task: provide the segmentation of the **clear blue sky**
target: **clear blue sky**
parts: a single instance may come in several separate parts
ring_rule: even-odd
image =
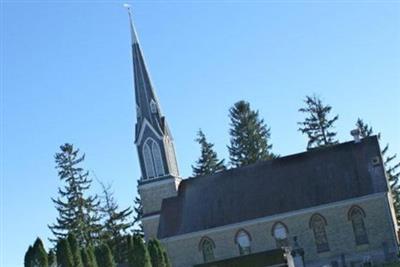
[[[161,104],[174,136],[180,170],[184,177],[191,174],[191,166],[199,154],[199,149],[194,140],[197,129],[202,128],[221,157],[227,157],[228,131],[228,109],[236,100],[245,99],[260,113],[272,130],[273,152],[283,155],[305,151],[306,139],[298,131],[296,123],[304,117],[297,112],[306,94],[318,93],[340,117],[336,125],[340,141],[351,140],[349,133],[358,117],[362,117],[382,133],[383,143],[390,142],[392,153],[400,152],[400,107],[400,2],[368,1],[343,1],[338,4],[320,1],[294,2],[243,2],[223,3],[201,2],[184,3],[177,1],[168,3],[134,3],[134,15],[142,46]],[[2,119],[1,250],[2,258],[0,265],[6,267],[21,267],[26,248],[39,236],[49,245],[47,239],[51,235],[46,225],[55,221],[56,213],[50,198],[55,197],[60,183],[56,174],[53,157],[61,143],[71,142],[86,153],[85,168],[94,171],[98,178],[106,182],[113,182],[116,197],[122,207],[132,205],[136,192],[136,180],[140,176],[133,138],[135,112],[133,94],[130,40],[127,14],[120,1],[97,3],[75,1],[69,4],[40,1],[6,1],[2,6],[2,85]]]

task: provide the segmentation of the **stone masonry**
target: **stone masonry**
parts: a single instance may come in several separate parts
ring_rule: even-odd
[[[304,249],[306,266],[322,266],[336,261],[339,266],[343,266],[342,260],[344,256],[346,266],[351,266],[364,261],[366,256],[371,256],[373,262],[382,262],[386,260],[392,260],[396,257],[397,249],[397,240],[393,233],[394,226],[389,207],[387,194],[379,194],[340,203],[334,203],[301,211],[292,212],[227,226],[161,240],[166,247],[174,267],[189,267],[203,262],[202,254],[199,245],[202,238],[206,236],[215,242],[215,256],[216,260],[231,258],[239,255],[239,251],[234,239],[236,232],[241,229],[245,229],[252,237],[251,248],[252,252],[260,252],[276,248],[275,240],[272,234],[272,228],[275,222],[283,222],[287,227],[290,241],[297,235],[299,245]],[[356,246],[351,221],[348,220],[348,211],[353,205],[357,205],[363,209],[366,215],[364,220],[369,239],[369,245]],[[313,233],[309,226],[309,220],[314,213],[320,213],[327,221],[326,229],[330,251],[321,253],[316,252]],[[388,251],[384,252],[385,245]]]

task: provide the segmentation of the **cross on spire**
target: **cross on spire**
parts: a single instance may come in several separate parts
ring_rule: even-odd
[[[130,23],[131,37],[132,41],[132,45],[136,43],[139,44],[139,41],[137,35],[136,30],[134,26],[132,15],[132,9],[130,5],[128,4],[124,4],[124,6],[128,11],[129,19]]]

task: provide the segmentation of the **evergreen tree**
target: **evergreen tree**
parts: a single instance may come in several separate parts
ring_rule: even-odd
[[[165,250],[163,251],[163,255],[165,262],[166,267],[172,267],[168,256]]]
[[[75,150],[72,145],[67,143],[60,147],[61,151],[55,155],[56,167],[60,179],[65,183],[64,187],[58,189],[59,197],[56,199],[52,199],[59,214],[57,222],[49,227],[56,238],[51,241],[56,241],[65,238],[71,231],[77,239],[79,246],[84,246],[93,243],[98,236],[100,230],[99,219],[97,212],[99,203],[96,196],[85,197],[85,192],[90,188],[92,180],[89,177],[89,173],[79,166],[84,161],[85,155],[79,156],[79,150]]]
[[[55,254],[53,249],[50,249],[49,253],[48,254],[48,266],[51,267],[57,267],[57,261],[56,254]]]
[[[142,237],[138,235],[133,235],[135,236],[129,236],[127,237],[128,241],[128,252],[129,250],[128,259],[129,267],[152,267],[149,253],[145,244]]]
[[[360,130],[360,136],[363,138],[373,135],[373,128],[364,122],[362,119],[358,118],[356,123],[356,127]],[[378,133],[378,137],[379,139],[379,135]]]
[[[37,238],[33,246],[32,261],[34,267],[48,267],[48,263],[47,252],[45,251],[43,243],[40,238]]]
[[[130,267],[134,267],[138,264],[135,261],[135,255],[137,255],[134,250],[133,240],[133,236],[132,235],[128,235],[124,238],[126,238],[126,240],[128,251],[127,257],[128,261],[128,266]]]
[[[102,200],[102,204],[100,210],[102,214],[104,221],[102,236],[103,242],[107,242],[114,256],[116,262],[121,263],[126,261],[127,248],[125,235],[127,235],[128,231],[132,226],[133,222],[129,221],[129,217],[130,217],[133,211],[129,207],[125,209],[120,211],[112,192],[111,191],[111,185],[106,186],[101,182],[99,181],[103,191]]]
[[[31,244],[28,248],[28,249],[25,254],[24,261],[24,267],[33,267],[33,248]]]
[[[135,197],[134,204],[134,219],[133,223],[134,225],[134,229],[133,231],[135,235],[140,235],[138,236],[144,237],[143,226],[141,221],[143,214],[143,208],[139,192],[137,192],[137,196]]]
[[[268,128],[263,119],[260,119],[258,111],[251,110],[249,102],[239,101],[230,109],[230,125],[231,127],[229,132],[231,137],[230,140],[230,146],[228,146],[230,157],[230,161],[233,166],[236,167],[247,165],[262,160],[267,160],[275,157],[270,151],[273,145],[269,144],[270,134],[270,128]]]
[[[82,262],[84,267],[98,267],[96,259],[94,254],[92,246],[87,248],[82,248],[81,250],[81,254]]]
[[[67,239],[60,239],[57,244],[56,249],[57,263],[59,267],[74,267],[74,263],[73,256],[71,252],[70,246]]]
[[[92,264],[91,259],[90,259],[86,248],[84,246],[80,251],[81,255],[82,263],[84,267],[93,267]]]
[[[152,267],[166,267],[166,261],[164,257],[164,250],[163,248],[157,239],[153,239],[149,241],[148,245],[148,249],[151,260],[151,263]]]
[[[307,116],[303,122],[298,122],[298,125],[300,125],[299,131],[307,135],[308,139],[307,149],[309,149],[326,146],[333,145],[339,142],[335,139],[337,133],[333,131],[334,124],[338,119],[338,114],[331,119],[327,118],[332,109],[332,107],[328,105],[324,105],[321,100],[317,96],[313,95],[312,97],[306,96],[304,102],[307,106],[299,109],[299,111],[306,114]]]
[[[224,164],[224,160],[218,160],[217,153],[213,149],[214,144],[207,142],[206,136],[201,129],[198,132],[198,136],[195,140],[201,145],[201,154],[200,158],[196,161],[196,166],[192,166],[193,174],[194,177],[199,176],[210,174],[214,173],[220,170],[224,170],[225,168]]]
[[[95,255],[95,251],[94,247],[90,246],[89,245],[86,249],[88,255],[89,263],[92,265],[87,267],[98,267],[98,265],[97,260]]]
[[[83,265],[81,255],[80,248],[78,244],[77,240],[74,234],[73,233],[69,233],[67,239],[70,246],[71,252],[71,253],[73,257],[74,267],[83,267]]]
[[[385,169],[391,191],[394,207],[395,208],[397,224],[400,225],[400,185],[399,181],[400,175],[400,162],[396,162],[397,154],[388,155],[389,148],[389,144],[386,145],[381,151],[382,156]],[[360,131],[360,135],[364,138],[370,136],[374,134],[372,127],[365,123],[362,119],[358,118],[356,125]],[[378,133],[377,136],[380,141],[381,135],[382,134]]]
[[[114,261],[112,253],[110,249],[106,243],[103,243],[96,247],[95,252],[98,267],[115,267],[116,265]]]

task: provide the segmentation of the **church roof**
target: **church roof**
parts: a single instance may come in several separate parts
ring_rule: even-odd
[[[328,147],[283,157],[221,172],[211,175],[183,180],[180,185],[177,197],[170,198],[163,200],[158,233],[158,238],[164,238],[184,234],[277,214],[298,210],[386,191],[388,187],[385,176],[377,136],[362,139],[360,143],[348,142]]]

